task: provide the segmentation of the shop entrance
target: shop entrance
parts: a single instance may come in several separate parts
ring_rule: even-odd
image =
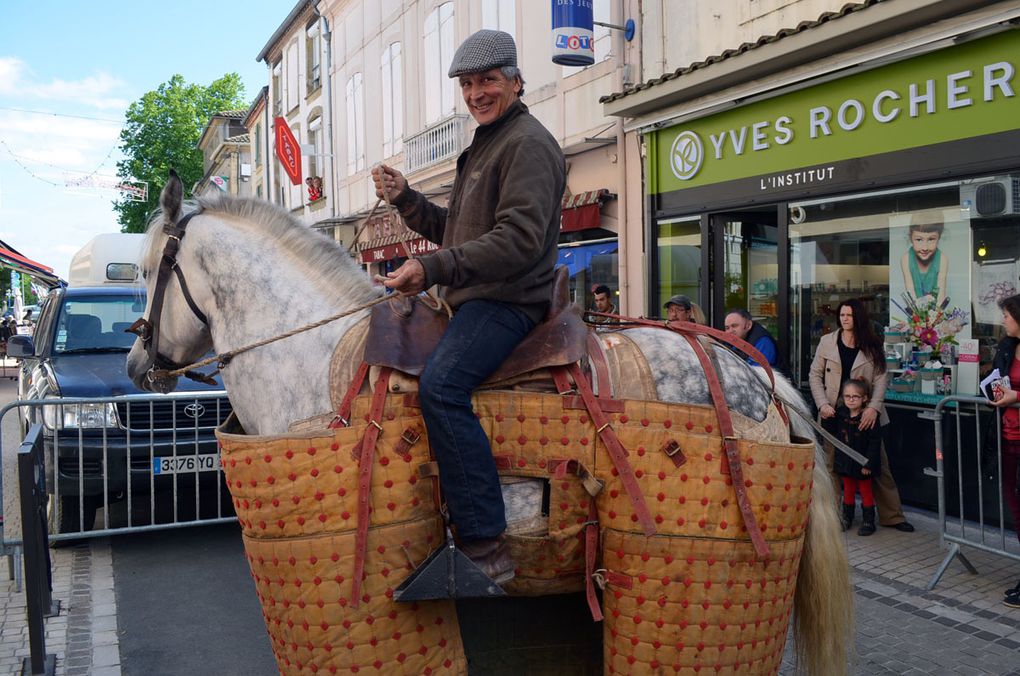
[[[777,206],[773,205],[761,209],[710,214],[710,231],[713,265],[711,303],[711,325],[722,328],[727,310],[744,309],[778,340],[780,336],[780,237]]]

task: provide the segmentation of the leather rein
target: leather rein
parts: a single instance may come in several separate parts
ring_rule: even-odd
[[[205,314],[199,309],[190,292],[177,259],[178,252],[190,220],[202,211],[198,210],[184,216],[176,224],[166,223],[162,229],[168,236],[160,261],[148,315],[135,321],[125,332],[132,333],[141,339],[146,353],[152,365],[146,374],[147,379],[151,383],[172,377],[171,372],[183,369],[181,365],[161,355],[158,350],[159,332],[166,293],[172,273],[176,276],[186,303],[194,314],[204,325],[208,326],[208,320]],[[192,370],[182,372],[185,377],[211,385],[216,385],[216,381],[209,376]]]

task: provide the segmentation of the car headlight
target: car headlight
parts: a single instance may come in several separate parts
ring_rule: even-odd
[[[109,427],[117,427],[117,417],[116,408],[113,403],[84,403],[80,404],[49,405],[43,406],[43,422],[48,429],[91,429]]]

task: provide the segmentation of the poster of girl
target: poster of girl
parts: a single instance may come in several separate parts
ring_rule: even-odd
[[[916,299],[929,294],[936,298],[936,303],[941,303],[947,294],[947,279],[949,264],[947,256],[940,247],[944,226],[943,222],[911,223],[908,233],[910,247],[901,257],[901,267],[906,291]]]

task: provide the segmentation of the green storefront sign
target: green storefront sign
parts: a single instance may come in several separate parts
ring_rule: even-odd
[[[823,184],[832,177],[832,163],[1018,129],[1020,122],[1020,30],[1010,31],[875,69],[647,134],[647,192],[652,195],[760,176],[761,190]]]

